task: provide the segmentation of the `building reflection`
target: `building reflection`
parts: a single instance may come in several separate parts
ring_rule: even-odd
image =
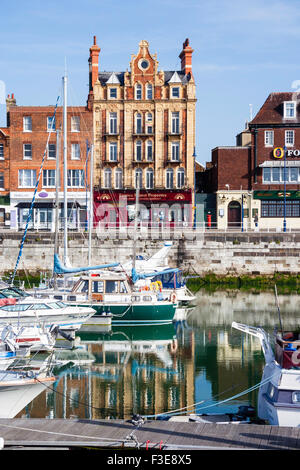
[[[176,325],[172,324],[159,326],[113,327],[106,333],[79,332],[80,343],[95,359],[92,365],[75,369],[71,367],[59,371],[59,379],[56,385],[55,407],[53,407],[53,417],[59,417],[68,418],[72,416],[92,419],[111,418],[130,419],[134,413],[150,416],[157,415],[183,407],[190,406],[194,403],[194,390],[192,385],[194,381],[194,332],[181,323]]]
[[[200,412],[234,412],[242,404],[257,405],[257,391],[245,394],[221,407],[214,406],[248,389],[261,381],[264,364],[264,359],[259,341],[255,338],[230,328],[232,321],[263,326],[270,334],[278,323],[278,315],[273,294],[247,294],[233,291],[213,293],[200,292],[195,309],[187,310],[187,319],[170,325],[135,327],[111,327],[103,332],[79,331],[80,349],[70,352],[76,356],[80,350],[85,352],[87,358],[81,361],[67,360],[57,366],[56,374],[58,379],[54,391],[49,389],[34,400],[27,408],[26,416],[34,417],[100,419],[106,418],[129,419],[136,413],[145,416],[156,416],[168,411],[186,409],[194,413],[193,404],[204,401],[196,410]],[[279,297],[284,326],[290,327],[297,323],[297,304],[292,297]]]

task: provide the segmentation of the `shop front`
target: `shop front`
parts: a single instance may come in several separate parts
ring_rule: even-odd
[[[11,218],[10,228],[14,230],[24,230],[28,222],[28,230],[55,231],[55,193],[47,193],[42,192],[37,194],[34,204],[30,220],[28,221],[32,200],[32,193],[11,193],[10,220]],[[67,226],[69,230],[83,230],[87,224],[86,199],[80,193],[68,198],[67,205]],[[59,228],[62,229],[64,225],[64,209],[63,194],[60,192],[59,203]]]
[[[138,215],[140,225],[144,227],[153,227],[170,226],[168,227],[185,226],[187,227],[193,224],[192,191],[156,191],[152,192],[140,189],[138,197]],[[132,190],[123,191],[125,190],[116,191],[102,190],[94,193],[94,226],[106,228],[121,227],[126,227],[134,224],[137,196],[136,191]]]
[[[278,231],[283,231],[285,226],[287,230],[294,229],[300,229],[300,191],[296,190],[285,190],[258,190],[253,192],[253,199],[259,203],[259,218],[258,223],[260,228],[265,229],[274,229]]]

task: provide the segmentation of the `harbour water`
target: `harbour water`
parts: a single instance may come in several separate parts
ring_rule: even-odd
[[[257,408],[258,390],[255,386],[261,381],[264,365],[264,360],[259,341],[255,338],[231,328],[232,321],[263,327],[270,335],[279,324],[278,310],[273,292],[265,293],[234,291],[226,291],[210,293],[202,290],[197,293],[195,306],[183,312],[175,323],[163,326],[127,327],[98,327],[98,331],[92,332],[82,328],[77,334],[77,347],[72,350],[57,350],[53,372],[57,381],[39,388],[39,393],[31,401],[29,393],[27,405],[14,415],[18,418],[38,418],[129,419],[135,414],[150,417],[160,417],[167,413],[179,415],[189,412],[213,413],[236,412],[239,406],[251,405]],[[284,329],[291,329],[298,325],[299,299],[297,294],[279,295],[281,317]],[[6,398],[2,393],[2,414],[10,411],[3,405]],[[44,358],[37,354],[34,358],[36,365]]]

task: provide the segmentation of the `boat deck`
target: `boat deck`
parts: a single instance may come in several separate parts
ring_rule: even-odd
[[[0,419],[0,435],[4,440],[4,450],[11,450],[18,448],[37,449],[41,448],[56,449],[92,448],[99,449],[133,449],[138,448],[142,450],[147,448],[153,450],[195,450],[199,449],[214,450],[300,450],[300,428],[284,427],[250,424],[213,424],[189,422],[147,421],[139,427],[129,421],[117,420],[87,420],[75,418],[77,419]]]

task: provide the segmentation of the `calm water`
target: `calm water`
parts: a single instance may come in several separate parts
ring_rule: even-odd
[[[173,410],[178,414],[187,408],[192,412],[235,412],[241,404],[257,406],[257,391],[235,397],[261,381],[264,360],[259,341],[230,327],[233,321],[262,327],[271,334],[278,323],[278,313],[273,293],[250,294],[237,291],[221,292],[210,294],[199,290],[195,308],[188,310],[186,320],[158,327],[113,327],[95,332],[79,332],[80,342],[76,350],[56,352],[56,365],[54,369],[57,379],[55,383],[43,388],[33,400],[28,394],[28,403],[21,411],[17,409],[16,417],[45,418],[66,418],[75,417],[92,419],[103,418],[130,419],[133,413],[150,416],[154,416]],[[284,329],[292,328],[298,324],[299,300],[297,295],[278,296]],[[36,361],[42,361],[42,356],[36,356]],[[1,396],[2,406],[6,397]],[[14,406],[7,399],[8,407]]]

